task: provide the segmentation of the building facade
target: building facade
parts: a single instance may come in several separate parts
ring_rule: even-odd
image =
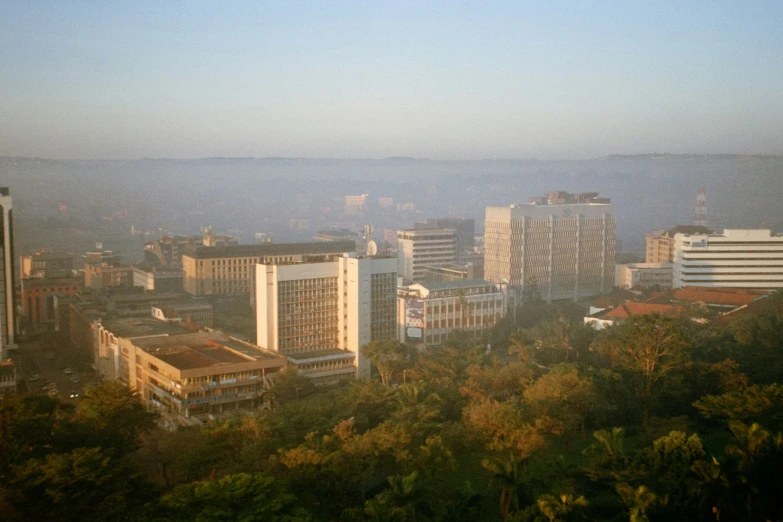
[[[456,232],[452,229],[409,229],[397,231],[398,274],[402,277],[405,282],[419,282],[424,281],[427,267],[453,264],[456,259]]]
[[[59,298],[75,296],[83,290],[83,280],[78,277],[68,277],[66,278],[35,278],[22,280],[22,313],[24,321],[35,324],[50,323],[55,323]]]
[[[486,279],[495,283],[506,282],[517,288],[537,288],[543,299],[549,301],[563,299],[578,299],[608,292],[614,287],[615,222],[615,209],[606,198],[598,198],[596,193],[587,193],[593,197],[574,196],[570,198],[536,198],[534,203],[504,207],[487,207],[484,240],[484,274]],[[573,200],[591,202],[552,204],[548,201],[568,201]]]
[[[183,287],[185,292],[195,296],[255,294],[255,266],[260,263],[293,262],[306,261],[310,256],[329,255],[339,255],[355,251],[356,246],[354,241],[321,242],[279,244],[269,243],[254,245],[242,245],[222,247],[197,247],[182,257],[183,271]]]
[[[360,354],[360,348],[370,342],[396,338],[396,283],[397,279],[396,260],[392,258],[355,258],[344,256],[336,259],[313,263],[295,263],[261,264],[257,265],[257,344],[289,357],[289,361],[318,383],[328,383],[347,377],[370,378],[370,362]]]
[[[507,308],[507,295],[500,286],[481,279],[472,279],[433,283],[416,283],[398,289],[398,338],[421,348],[441,345],[453,332],[458,331],[477,341],[504,316]]]
[[[703,286],[757,289],[770,289],[783,288],[783,235],[774,235],[768,229],[725,229],[722,234],[704,234],[692,235],[679,233],[674,236],[675,247],[673,277],[673,286],[678,289],[687,286]]]
[[[645,263],[673,263],[675,247],[674,237],[677,233],[694,234],[711,234],[712,232],[704,226],[696,225],[679,225],[667,230],[657,230],[646,236]]]
[[[669,289],[672,287],[673,271],[673,263],[634,263],[626,264],[616,265],[615,275],[616,273],[615,285],[620,288],[627,289],[638,287],[658,287],[661,289]]]
[[[414,229],[454,229],[456,236],[456,254],[457,260],[461,260],[461,256],[463,252],[473,252],[475,233],[475,220],[471,218],[432,218],[415,222]]]
[[[14,277],[15,273],[13,231],[13,206],[10,191],[7,187],[0,187],[0,252],[1,256],[0,267],[0,360],[5,360],[8,350],[16,348],[17,315],[15,301],[15,288]]]

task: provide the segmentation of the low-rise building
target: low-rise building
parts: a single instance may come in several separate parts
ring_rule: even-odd
[[[424,282],[427,267],[449,265],[454,263],[456,259],[456,232],[452,229],[411,229],[409,230],[397,230],[398,273],[405,282]]]
[[[0,360],[0,398],[5,394],[12,394],[17,392],[17,375],[15,365],[11,359]]]
[[[615,266],[615,285],[620,288],[624,289],[628,289],[636,287],[658,287],[662,289],[668,289],[672,287],[673,271],[673,264],[669,263],[632,263],[630,264],[620,264]]]
[[[663,304],[656,304],[645,302],[631,302],[630,301],[621,304],[611,309],[606,310],[584,317],[584,324],[599,330],[618,324],[629,317],[656,314],[674,316],[682,312],[682,309],[671,305]]]
[[[398,338],[421,348],[441,345],[453,332],[459,331],[478,340],[505,315],[508,304],[507,286],[503,287],[481,279],[473,279],[434,283],[416,283],[398,289]]]
[[[200,332],[181,335],[162,336],[131,339],[121,344],[120,355],[128,369],[127,380],[131,388],[137,391],[145,401],[167,412],[185,417],[203,417],[240,409],[252,410],[267,404],[267,391],[270,386],[270,379],[287,364],[285,357],[219,332]]]
[[[155,267],[150,268],[138,266],[133,267],[133,286],[137,286],[149,290],[170,293],[178,293],[183,291],[183,274],[181,269],[172,269],[168,270]]]

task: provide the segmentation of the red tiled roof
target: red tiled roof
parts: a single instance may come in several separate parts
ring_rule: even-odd
[[[638,295],[628,290],[622,289],[600,297],[594,300],[590,304],[590,306],[596,308],[607,308],[618,305],[623,302],[634,300]]]
[[[723,288],[716,288],[692,286],[688,286],[682,289],[675,289],[673,299],[691,302],[703,302],[706,304],[718,304],[740,306],[746,305],[767,294],[767,292],[762,290],[737,289]]]
[[[604,314],[604,317],[625,318],[632,316],[655,314],[655,313],[667,315],[676,313],[679,309],[671,305],[632,302],[628,302],[620,305]]]

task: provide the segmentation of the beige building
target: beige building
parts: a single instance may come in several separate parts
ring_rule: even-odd
[[[0,257],[0,360],[6,359],[8,350],[16,349],[17,315],[15,300],[15,261],[13,239],[13,206],[10,191],[7,187],[0,187],[0,249],[3,253]]]
[[[369,361],[359,355],[360,348],[369,342],[396,338],[396,260],[392,258],[354,258],[346,256],[314,263],[287,262],[275,264],[261,264],[257,265],[257,344],[287,356],[289,361],[319,384],[327,384],[348,377],[369,378],[371,369]]]
[[[695,234],[711,234],[710,230],[703,226],[697,225],[679,225],[667,230],[657,230],[646,236],[645,263],[673,263],[674,259],[674,237],[676,233]]]
[[[456,243],[457,237],[454,229],[419,229],[397,230],[398,273],[405,282],[419,282],[424,281],[428,266],[441,266],[453,264],[456,259]]]
[[[398,338],[421,348],[441,345],[452,332],[459,331],[477,341],[504,316],[507,308],[507,295],[500,286],[481,279],[471,279],[432,283],[416,283],[398,289]]]
[[[199,247],[190,251],[182,257],[184,291],[194,296],[254,294],[255,286],[255,266],[260,263],[295,262],[304,262],[311,256],[330,254],[341,254],[354,251],[356,247],[354,241],[335,241],[305,243],[244,245],[220,247]]]
[[[485,220],[484,273],[485,279],[497,283],[507,282],[516,288],[537,287],[543,299],[549,301],[561,299],[577,299],[609,292],[614,287],[615,221],[615,208],[604,198],[568,195],[583,203],[550,204],[546,198],[536,198],[534,203],[507,207],[487,207]],[[569,198],[558,198],[553,201],[569,201]]]
[[[268,386],[267,378],[287,365],[285,358],[256,346],[219,332],[190,332],[174,324],[148,317],[97,321],[95,329],[95,364],[104,379],[118,379],[140,394],[147,403],[169,413],[186,417],[208,415],[241,408],[252,409],[262,405],[264,391]]]
[[[616,274],[615,285],[620,288],[627,289],[638,287],[659,287],[662,289],[669,289],[672,287],[673,269],[673,263],[635,263],[629,264],[616,265],[615,274]]]

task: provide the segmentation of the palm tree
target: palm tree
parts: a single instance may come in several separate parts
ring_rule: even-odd
[[[577,507],[585,507],[589,504],[583,495],[575,499],[571,494],[562,494],[558,497],[548,494],[540,497],[537,501],[537,506],[542,515],[550,522],[563,521],[567,519],[569,514]]]
[[[666,499],[661,499],[655,493],[645,486],[642,485],[635,489],[630,485],[626,483],[619,483],[616,487],[616,491],[621,497],[623,501],[629,509],[630,518],[629,522],[649,522],[646,512],[650,508],[657,504],[666,505]]]
[[[500,511],[503,520],[507,520],[511,514],[520,510],[520,497],[527,498],[527,493],[528,479],[524,472],[523,465],[523,460],[512,455],[507,459],[496,457],[487,458],[482,461],[482,466],[493,473],[491,484],[500,489]]]

